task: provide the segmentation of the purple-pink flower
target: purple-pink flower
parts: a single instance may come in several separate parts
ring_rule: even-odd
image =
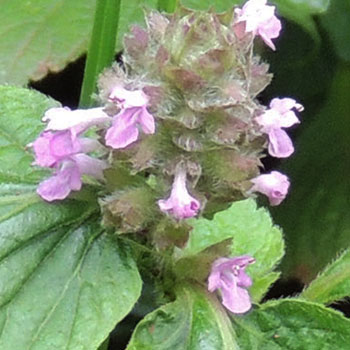
[[[82,183],[81,178],[84,174],[92,176],[98,179],[103,179],[103,171],[107,166],[106,162],[91,157],[85,154],[98,149],[103,146],[96,140],[79,136],[92,126],[107,122],[111,119],[100,108],[72,111],[67,108],[51,108],[45,114],[43,120],[48,122],[46,129],[31,145],[35,154],[35,159],[34,164],[43,167],[47,167],[55,169],[54,175],[40,183],[38,187],[37,192],[42,198],[48,201],[63,199],[67,197],[72,190],[76,191],[81,189]]]
[[[211,293],[219,289],[221,293],[222,303],[227,309],[234,313],[246,313],[251,307],[251,300],[247,288],[252,285],[252,279],[246,274],[245,269],[247,266],[255,262],[255,259],[247,255],[242,256],[231,258],[219,258],[213,263],[208,280],[208,289]]]
[[[59,165],[54,175],[40,183],[38,187],[37,192],[41,197],[47,201],[61,200],[67,197],[71,191],[79,191],[82,186],[82,182],[81,178],[84,174],[92,176],[98,179],[103,179],[103,171],[107,166],[106,162],[88,156],[84,154],[77,154],[63,160]]]
[[[271,205],[274,206],[279,205],[285,198],[288,192],[290,184],[288,177],[281,173],[277,171],[273,171],[269,174],[264,174],[257,177],[251,180],[253,184],[251,191],[259,192],[267,196]]]
[[[113,125],[107,130],[106,137],[106,145],[110,146],[116,149],[124,148],[137,140],[139,136],[139,126],[145,134],[153,134],[155,131],[155,124],[154,117],[147,111],[148,97],[144,94],[142,90],[129,91],[117,85],[110,94],[109,98],[120,106],[121,110],[117,115],[113,117]]]
[[[251,32],[255,35],[259,35],[263,40],[271,49],[275,50],[275,47],[271,39],[278,38],[281,28],[281,23],[274,13],[275,11],[275,6],[270,6],[266,5],[267,0],[250,0],[246,2],[242,9],[238,8],[235,11],[237,17],[236,22],[237,24],[241,23],[245,23],[245,33]]]
[[[294,151],[293,144],[287,133],[282,128],[288,128],[300,122],[293,110],[294,109],[300,112],[304,109],[302,105],[298,103],[293,99],[289,98],[274,98],[270,103],[270,109],[267,110],[261,115],[256,118],[257,123],[261,126],[264,133],[268,134],[269,142],[268,150],[270,155],[279,158],[285,158],[290,156]]]
[[[63,130],[70,130],[73,136],[75,136],[82,133],[90,127],[105,124],[110,122],[111,118],[104,112],[102,107],[87,109],[82,109],[72,110],[67,107],[61,107],[57,108],[52,108],[46,111],[42,120],[47,123],[46,130],[62,131]]]
[[[165,200],[163,199],[158,201],[158,204],[161,210],[161,211],[170,213],[177,219],[183,219],[195,216],[198,212],[200,208],[200,202],[189,194],[187,190],[186,183],[186,173],[182,168],[176,172],[175,177],[170,196],[169,198]]]

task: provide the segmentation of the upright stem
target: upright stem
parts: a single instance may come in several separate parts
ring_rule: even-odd
[[[115,55],[115,48],[118,26],[120,6],[121,0],[97,0],[93,28],[88,51],[79,105],[81,107],[89,107],[93,104],[92,100],[92,96],[96,89],[97,78],[104,68],[111,64]]]
[[[179,3],[179,0],[158,0],[158,4],[157,7],[159,11],[163,11],[169,13],[170,13],[174,12]]]

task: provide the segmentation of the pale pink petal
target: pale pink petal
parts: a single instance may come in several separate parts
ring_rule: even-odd
[[[50,149],[50,143],[54,135],[50,132],[44,132],[33,142],[32,146],[34,150],[35,154],[35,160],[34,164],[38,165],[42,167],[50,167],[54,165],[58,160],[51,152]]]
[[[146,134],[154,134],[155,130],[155,124],[154,117],[148,112],[146,108],[143,108],[139,115],[138,120],[138,121],[142,128],[142,131]]]
[[[116,102],[121,108],[121,112],[116,116],[114,118],[112,127],[107,131],[106,138],[106,144],[114,148],[124,148],[137,140],[139,134],[138,127],[139,125],[141,127],[143,132],[147,134],[153,134],[155,131],[155,124],[154,117],[147,111],[148,97],[142,90],[135,90],[133,91],[127,90],[120,86],[115,86],[109,97],[112,101]]]
[[[247,255],[233,258],[220,258],[214,261],[208,280],[208,290],[212,292],[218,289],[220,290],[222,298],[222,302],[225,307],[232,312],[237,313],[243,313],[248,311],[251,307],[251,303],[249,294],[245,288],[250,287],[252,283],[251,279],[245,272],[245,268],[250,264],[254,263],[255,259]]]
[[[160,209],[164,212],[168,212],[172,215],[177,219],[183,219],[195,216],[198,212],[200,208],[200,202],[189,194],[186,187],[186,174],[184,170],[179,170],[175,175],[175,179],[173,184],[171,193],[169,198],[165,200],[159,200],[158,203]]]
[[[280,129],[273,129],[268,132],[269,139],[269,143],[268,150],[270,155],[274,157],[281,158],[286,158],[290,156],[294,151],[294,147],[292,141],[288,135],[284,130]]]
[[[304,108],[301,104],[297,103],[294,99],[290,98],[275,98],[273,99],[272,99],[269,106],[273,109],[277,110],[280,114],[283,114],[293,109],[294,108],[298,111],[300,112],[304,110]]]
[[[302,111],[303,110],[303,106],[295,101],[294,99],[288,98],[274,98],[270,103],[270,110],[274,110],[275,112],[279,113],[280,117],[279,123],[279,127],[286,128],[290,127],[296,124],[300,123],[300,122],[295,113],[295,112],[291,110],[294,108],[298,111]]]
[[[111,127],[107,131],[105,138],[106,142],[106,145],[110,146],[115,149],[124,148],[134,142],[138,139],[139,132],[135,121],[132,119],[135,113],[130,109],[126,109],[128,110],[123,111],[116,116]]]
[[[126,147],[134,142],[138,139],[139,132],[136,126],[134,125],[129,126],[125,128],[121,128],[116,125],[108,129],[106,135],[106,145],[107,145],[115,149],[125,148]]]
[[[73,137],[70,131],[66,131],[60,132],[56,132],[52,137],[50,144],[50,151],[57,159],[61,159],[65,157],[67,157],[73,154],[77,153],[81,151],[81,147],[80,143],[78,139]]]
[[[245,23],[245,29],[246,33],[251,32],[255,35],[261,36],[265,43],[275,51],[275,47],[271,39],[278,38],[281,28],[281,23],[275,15],[275,7],[266,5],[266,0],[249,0],[243,7],[242,9],[235,9],[236,19],[236,24],[243,22]],[[237,33],[240,35],[242,33]]]
[[[95,139],[89,138],[84,138],[80,137],[79,140],[81,148],[81,152],[86,153],[87,153],[99,150],[103,150],[105,148],[101,145],[102,144]]]
[[[240,269],[238,273],[238,280],[237,282],[238,286],[246,288],[250,287],[252,284],[252,280],[246,273],[244,269]]]
[[[251,303],[249,294],[246,289],[240,287],[236,284],[232,289],[228,289],[224,288],[221,289],[222,300],[222,304],[230,311],[234,313],[240,314],[249,311],[251,307]]]
[[[271,205],[274,206],[279,205],[285,198],[287,194],[289,189],[290,183],[287,176],[276,171],[273,171],[269,174],[264,174],[257,177],[251,180],[254,185],[251,190],[254,191],[259,192],[267,196]]]
[[[127,90],[120,86],[115,86],[117,87],[114,87],[110,95],[109,96],[110,99],[115,101],[120,104],[122,108],[138,107],[142,107],[147,105],[148,101],[148,98],[146,94],[141,90],[135,90],[133,91]]]
[[[276,49],[271,39],[274,39],[278,37],[281,29],[282,28],[281,23],[276,17],[271,17],[271,18],[267,20],[267,21],[260,25],[257,31],[257,35],[259,35],[263,40],[272,50]]]
[[[72,158],[76,163],[78,167],[81,174],[83,174],[95,177],[97,179],[102,180],[103,178],[103,170],[104,170],[109,167],[108,166],[108,162],[94,158],[82,153],[72,156]]]
[[[62,108],[52,108],[46,111],[44,116],[42,120],[48,123],[46,129],[47,130],[53,130],[57,131],[71,129],[74,136],[85,131],[87,129],[92,126],[104,124],[110,121],[111,119],[107,114],[103,112],[103,108],[82,109],[72,110],[66,107]]]
[[[272,129],[280,128],[281,126],[281,114],[277,111],[274,109],[268,109],[262,114],[255,118],[258,124],[262,126],[263,128],[263,132],[267,133]]]
[[[80,173],[78,168],[74,162],[67,162],[56,174],[40,183],[37,189],[37,193],[45,200],[48,201],[61,200],[67,197],[72,190],[77,191],[81,189],[82,183],[80,177]]]

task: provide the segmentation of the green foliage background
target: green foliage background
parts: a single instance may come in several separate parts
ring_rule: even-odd
[[[291,132],[295,141],[296,152],[289,160],[266,159],[266,169],[280,169],[290,177],[292,184],[289,196],[282,205],[271,210],[274,222],[283,228],[286,254],[282,261],[282,279],[296,278],[307,284],[326,267],[318,279],[305,289],[300,298],[269,302],[258,307],[246,318],[228,317],[217,301],[198,285],[183,285],[174,291],[175,299],[149,314],[137,327],[128,349],[196,349],[199,343],[210,349],[296,349],[300,348],[319,349],[326,341],[336,349],[344,349],[349,343],[349,321],[340,314],[315,302],[328,304],[349,295],[350,195],[350,4],[348,0],[273,0],[283,21],[283,31],[276,41],[276,53],[259,45],[260,53],[270,64],[275,77],[271,85],[260,98],[267,104],[274,97],[293,97],[305,106],[300,126]],[[49,343],[50,348],[65,349],[95,349],[115,326],[131,309],[141,293],[141,280],[129,247],[107,235],[96,222],[97,206],[89,190],[55,207],[40,202],[34,193],[36,184],[45,174],[30,167],[32,158],[26,146],[42,129],[40,117],[46,109],[58,103],[35,92],[6,86],[0,89],[0,233],[0,348],[46,349]],[[86,52],[90,38],[96,0],[42,0],[36,1],[0,0],[0,84],[23,86],[43,78],[50,72],[58,72]],[[236,225],[226,226],[225,215],[217,214],[213,221],[199,220],[193,224],[194,232],[213,232],[208,242],[205,237],[197,242],[194,235],[176,258],[190,262],[195,254],[227,239],[233,239],[232,254],[246,253],[260,256],[269,266],[252,265],[249,269],[256,282],[252,290],[253,300],[258,302],[278,275],[273,269],[282,256],[284,247],[279,229],[272,226],[268,214],[252,202],[239,202],[226,212],[230,215],[237,215]],[[132,23],[142,23],[143,7],[172,9],[178,1],[135,0],[129,1],[122,0],[116,49],[121,50],[122,37]],[[220,12],[244,1],[221,0],[182,0],[183,5],[197,9],[206,9],[211,6]],[[244,224],[238,221],[246,216],[254,218],[245,229],[255,231],[258,237],[240,241]],[[162,341],[175,327],[179,329],[167,343]],[[207,328],[214,329],[205,340],[199,338]],[[57,325],[64,323],[60,337],[54,334]],[[58,288],[48,292],[45,286],[57,284]],[[159,333],[153,336],[149,330],[156,326]],[[319,331],[326,332],[327,339],[319,337]],[[291,339],[301,339],[302,343],[291,343]],[[241,332],[234,334],[231,324]],[[331,265],[336,256],[341,257]],[[220,227],[220,235],[214,232]]]

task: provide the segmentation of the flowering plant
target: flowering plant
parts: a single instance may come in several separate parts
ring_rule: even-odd
[[[276,269],[284,254],[284,242],[281,229],[273,224],[268,212],[257,201],[277,207],[286,199],[291,183],[287,175],[276,170],[265,171],[263,157],[288,158],[294,153],[293,141],[285,130],[299,123],[304,106],[292,97],[273,97],[266,107],[258,98],[273,78],[268,65],[257,53],[256,45],[266,45],[268,50],[275,51],[283,28],[275,8],[264,0],[248,0],[244,5],[232,7],[224,13],[193,10],[178,4],[173,14],[146,8],[144,26],[135,25],[124,35],[122,57],[98,76],[95,107],[71,109],[35,91],[23,88],[2,86],[0,92],[4,101],[0,116],[11,115],[13,123],[0,139],[12,153],[0,189],[0,329],[0,349],[107,349],[109,334],[129,314],[142,316],[127,345],[128,350],[159,349],[256,349],[313,347],[321,334],[328,349],[336,343],[340,350],[350,342],[349,320],[324,305],[347,296],[347,278],[335,272],[348,257],[347,251],[331,265],[298,296],[264,302],[264,298],[280,274]],[[24,322],[26,326],[16,337],[16,324]],[[339,282],[324,287],[336,274]]]

